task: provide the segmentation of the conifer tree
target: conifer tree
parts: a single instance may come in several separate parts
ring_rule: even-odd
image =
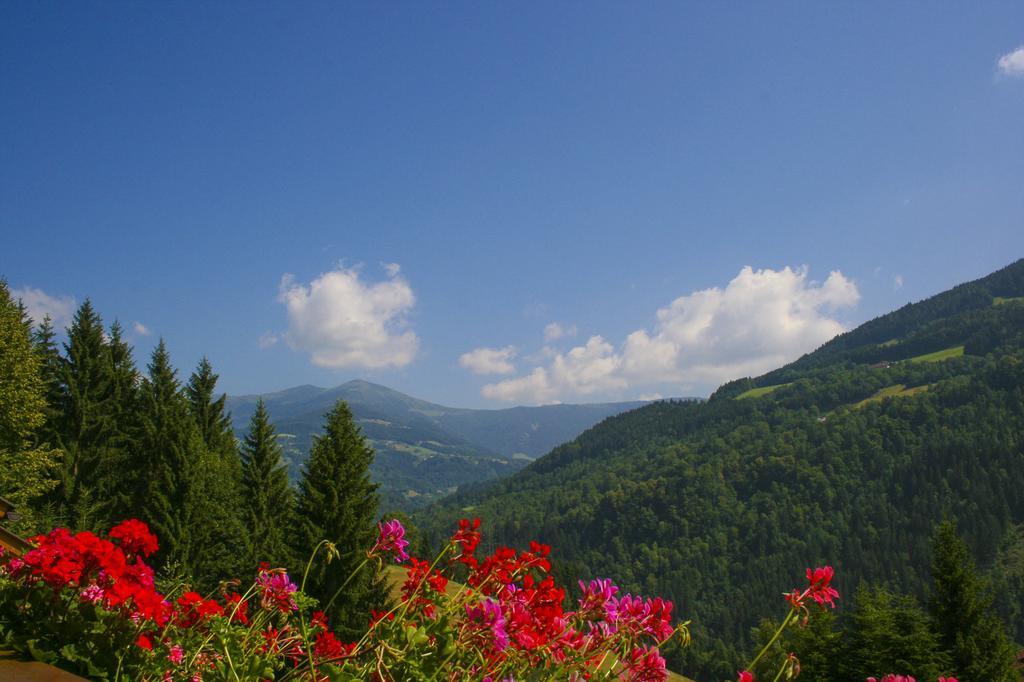
[[[41,363],[40,371],[45,387],[46,405],[44,409],[46,421],[40,432],[41,439],[51,444],[58,444],[61,415],[61,408],[65,400],[65,395],[62,379],[65,364],[56,343],[56,333],[50,316],[46,315],[33,331],[32,341]]]
[[[32,528],[31,509],[30,504],[57,485],[53,477],[57,453],[48,447],[39,445],[36,438],[36,431],[44,426],[46,419],[46,386],[43,375],[41,358],[34,348],[30,334],[30,324],[23,306],[13,300],[5,280],[0,280],[0,463],[0,494],[23,507],[26,520],[24,527]]]
[[[68,332],[63,369],[64,401],[62,408],[63,417],[58,442],[63,452],[63,461],[59,477],[58,504],[69,525],[78,528],[95,527],[98,523],[98,507],[101,499],[96,490],[96,478],[114,427],[110,358],[101,319],[87,298],[76,312]]]
[[[217,376],[208,360],[204,357],[184,388],[184,395],[199,438],[205,447],[198,457],[192,480],[193,490],[190,496],[192,511],[189,534],[193,552],[187,562],[199,584],[212,589],[220,580],[243,574],[246,567],[247,541],[244,522],[244,503],[242,493],[241,464],[234,434],[226,408],[226,394],[216,398]]]
[[[1014,649],[1006,634],[1004,626],[992,610],[993,597],[985,580],[978,576],[974,562],[966,545],[957,532],[955,523],[947,521],[938,525],[933,542],[932,576],[935,585],[930,606],[935,629],[939,634],[941,646],[950,654],[953,672],[957,678],[969,682],[984,680],[990,682],[1016,682],[1019,678],[1013,669]]]
[[[251,543],[252,566],[267,562],[273,566],[287,566],[290,562],[291,554],[287,535],[290,529],[294,496],[289,480],[287,468],[282,459],[282,450],[264,403],[260,398],[249,425],[249,429],[242,446],[243,480],[247,528]]]
[[[148,376],[141,384],[139,410],[140,432],[133,458],[135,462],[132,490],[133,508],[158,536],[161,544],[159,556],[162,560],[180,562],[186,569],[190,555],[190,529],[193,520],[194,480],[205,447],[190,415],[163,339],[153,352],[148,368]]]
[[[124,332],[119,322],[115,321],[111,326],[107,345],[111,388],[110,414],[111,428],[107,438],[105,452],[97,471],[94,484],[103,501],[102,514],[105,525],[112,525],[136,514],[131,505],[135,445],[139,432],[139,403],[140,375],[134,361],[131,347],[124,339]]]
[[[940,648],[936,634],[931,630],[928,616],[917,600],[911,596],[894,593],[884,588],[862,585],[857,591],[854,600],[855,609],[850,613],[844,654],[838,662],[840,669],[846,672],[837,679],[864,679],[869,676],[881,678],[888,673],[912,673],[920,679],[934,680],[949,666],[948,660]]]
[[[298,557],[308,556],[322,539],[336,544],[342,556],[329,563],[316,561],[306,586],[309,593],[320,601],[321,607],[328,611],[333,626],[351,637],[365,627],[367,615],[373,608],[381,608],[387,598],[383,583],[372,564],[368,565],[339,593],[339,588],[365,557],[365,551],[373,545],[376,533],[377,500],[376,485],[369,480],[369,468],[374,456],[346,403],[340,400],[326,416],[324,432],[314,440],[307,466],[300,483],[297,508],[296,553]]]

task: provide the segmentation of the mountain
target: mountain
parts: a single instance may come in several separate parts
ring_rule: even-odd
[[[340,399],[346,400],[377,453],[372,472],[380,484],[385,507],[411,509],[432,501],[460,486],[508,475],[553,447],[572,438],[604,418],[646,404],[641,402],[523,407],[494,410],[451,408],[418,399],[386,387],[358,379],[329,389],[306,385],[266,394],[229,397],[227,405],[237,434],[244,434],[259,398],[263,397],[280,437],[292,477],[296,479],[314,437],[321,427],[324,414]]]
[[[880,583],[923,598],[928,590],[930,536],[937,521],[955,518],[981,565],[987,567],[1000,590],[997,604],[1019,642],[1024,635],[1024,434],[1024,263],[1023,259],[995,273],[867,322],[786,366],[761,376],[728,382],[705,401],[662,401],[607,419],[504,480],[465,489],[415,516],[424,536],[438,542],[461,516],[480,516],[490,542],[520,546],[532,538],[551,544],[561,572],[568,576],[616,577],[625,591],[664,595],[677,603],[680,617],[694,618],[695,647],[669,656],[674,668],[698,680],[734,679],[744,652],[752,651],[751,631],[761,617],[782,615],[781,592],[798,584],[806,566],[835,565],[839,590],[850,598],[861,581]]]

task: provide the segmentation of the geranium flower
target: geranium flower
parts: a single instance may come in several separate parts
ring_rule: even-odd
[[[738,682],[754,682],[755,678],[751,672],[745,670],[738,673]]]
[[[293,595],[298,589],[296,585],[291,582],[286,572],[280,569],[276,569],[272,571],[261,571],[257,579],[257,583],[260,587],[261,601],[261,606],[266,609],[275,608],[284,613],[297,610]]]
[[[628,673],[626,679],[638,682],[662,682],[667,679],[667,672],[664,658],[660,656],[657,648],[636,647],[630,653],[629,660],[624,662]]]
[[[369,554],[374,557],[378,552],[393,552],[396,562],[401,563],[407,561],[409,557],[405,550],[409,543],[404,539],[405,529],[397,519],[392,520],[378,524],[379,530],[379,535],[376,543]]]
[[[130,519],[113,527],[108,534],[109,538],[120,540],[119,546],[124,551],[143,556],[149,556],[157,551],[159,547],[156,536],[150,532],[149,527],[142,521],[135,519]]]

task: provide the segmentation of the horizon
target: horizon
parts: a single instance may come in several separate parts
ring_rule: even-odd
[[[792,3],[761,7],[661,5],[522,6],[378,7],[299,5],[140,6],[42,3],[6,5],[0,25],[0,78],[13,104],[0,112],[6,143],[0,164],[0,228],[8,238],[0,273],[36,316],[49,312],[62,329],[79,303],[89,297],[106,323],[121,320],[141,366],[160,337],[184,377],[206,355],[220,376],[219,390],[233,396],[264,394],[302,385],[335,387],[357,378],[443,405],[490,409],[553,403],[583,404],[708,395],[723,382],[780,367],[869,319],[995,271],[1024,254],[1024,7],[1007,1],[966,8],[925,6],[807,7]]]

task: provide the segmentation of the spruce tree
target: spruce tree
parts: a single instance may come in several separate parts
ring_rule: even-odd
[[[254,567],[261,562],[266,562],[273,566],[285,566],[290,564],[291,553],[288,541],[288,534],[291,524],[294,495],[289,481],[287,467],[282,459],[282,450],[264,403],[260,398],[249,425],[249,430],[242,445],[243,481],[247,528],[250,539],[252,563]]]
[[[934,585],[930,606],[935,629],[939,634],[940,645],[950,654],[953,674],[963,682],[1016,682],[1019,678],[1013,668],[1015,650],[1006,634],[1005,628],[992,609],[993,598],[986,582],[977,573],[974,561],[965,543],[958,534],[955,523],[947,521],[938,526],[933,542],[932,577]]]
[[[50,316],[46,315],[33,331],[32,341],[41,363],[40,371],[45,386],[46,406],[44,410],[47,419],[39,434],[47,443],[54,444],[59,443],[60,432],[61,408],[64,403],[65,395],[62,379],[65,365],[56,342],[56,333]]]
[[[204,446],[181,391],[164,342],[160,340],[147,367],[149,376],[141,384],[139,409],[140,431],[133,458],[136,464],[133,468],[132,507],[160,538],[160,547],[159,560],[178,562],[188,571],[191,540],[190,533],[195,499],[194,480],[203,456]]]
[[[226,412],[226,395],[216,396],[217,376],[208,360],[204,357],[183,390],[199,438],[204,446],[194,470],[190,530],[192,553],[187,562],[200,585],[211,588],[221,580],[243,574],[247,566],[247,540],[245,531],[240,459],[229,416]]]
[[[844,654],[837,663],[844,673],[836,679],[864,679],[869,676],[881,678],[888,673],[906,674],[911,673],[919,679],[933,680],[948,667],[948,660],[942,651],[936,635],[931,629],[928,616],[917,600],[911,596],[894,593],[884,588],[862,585],[856,592],[853,610],[850,614]]]
[[[101,318],[87,298],[76,312],[68,332],[62,378],[64,397],[59,443],[63,451],[63,461],[59,477],[58,505],[68,524],[76,528],[95,528],[99,523],[101,497],[96,490],[97,477],[106,456],[105,450],[114,430],[110,357]]]
[[[140,375],[134,361],[131,347],[124,339],[123,327],[116,320],[111,326],[107,345],[111,387],[110,417],[111,425],[104,454],[95,478],[96,490],[103,500],[102,515],[106,525],[113,525],[133,515],[131,495],[133,483],[134,447],[139,434],[139,403]]]
[[[43,374],[41,357],[33,346],[30,331],[30,324],[23,306],[13,300],[6,282],[0,279],[0,463],[0,493],[21,507],[25,520],[21,527],[28,530],[43,530],[33,527],[33,503],[56,486],[57,482],[53,475],[57,463],[56,452],[38,442],[37,433],[46,423],[46,385]]]
[[[323,434],[315,438],[307,466],[300,483],[297,508],[296,553],[300,559],[309,555],[321,540],[333,542],[342,556],[329,563],[322,560],[315,562],[307,583],[307,592],[319,600],[325,610],[331,599],[336,598],[329,610],[332,625],[347,636],[354,636],[365,626],[370,609],[381,608],[386,600],[384,585],[372,564],[368,565],[338,594],[339,588],[361,562],[376,538],[377,486],[370,481],[369,468],[374,456],[346,403],[340,400],[327,415]]]

